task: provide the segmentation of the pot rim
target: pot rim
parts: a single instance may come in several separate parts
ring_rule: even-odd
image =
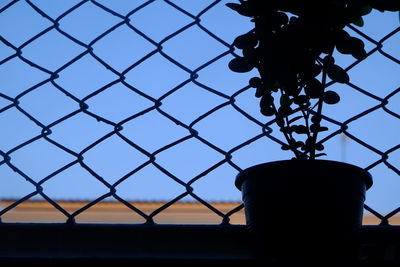
[[[241,186],[244,181],[247,177],[248,173],[257,169],[261,169],[267,166],[282,166],[293,163],[294,164],[298,164],[300,161],[303,164],[316,164],[316,162],[320,162],[321,164],[325,164],[342,166],[345,168],[358,172],[364,176],[365,180],[366,188],[367,190],[372,187],[373,183],[372,175],[366,170],[362,168],[355,165],[343,162],[331,160],[302,160],[295,159],[291,160],[281,160],[268,162],[255,165],[242,170],[237,175],[235,181],[235,186],[241,191]]]

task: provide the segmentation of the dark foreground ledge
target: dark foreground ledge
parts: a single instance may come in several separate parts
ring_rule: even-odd
[[[128,261],[132,263],[166,263],[187,265],[195,262],[216,266],[223,264],[237,265],[258,265],[261,260],[256,260],[252,257],[250,236],[244,226],[198,225],[126,225],[82,224],[71,225],[63,224],[16,224],[2,223],[0,227],[0,263],[8,261],[23,263],[27,261],[53,264],[60,261],[86,263],[98,262],[113,265],[119,262]],[[360,258],[356,265],[363,266],[400,266],[400,227],[374,227],[363,227],[360,242]],[[276,262],[268,264],[264,261],[263,266],[277,266]]]

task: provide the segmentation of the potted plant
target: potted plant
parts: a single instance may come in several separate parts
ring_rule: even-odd
[[[345,27],[351,23],[359,26],[363,25],[363,16],[368,14],[372,9],[396,11],[400,10],[400,1],[368,0],[304,0],[300,1],[284,0],[267,1],[249,0],[239,0],[240,3],[230,3],[226,5],[240,14],[251,18],[255,28],[236,38],[233,45],[242,51],[242,56],[236,57],[230,61],[229,68],[236,72],[248,72],[255,68],[260,76],[249,79],[249,86],[255,88],[255,96],[260,98],[260,110],[262,114],[274,120],[286,141],[281,149],[293,151],[294,159],[266,163],[251,167],[239,173],[235,183],[242,193],[248,227],[263,247],[262,253],[268,253],[274,257],[326,258],[333,256],[339,258],[354,256],[354,243],[362,221],[363,205],[366,191],[372,184],[372,178],[368,172],[358,167],[345,163],[320,159],[323,155],[324,146],[318,138],[320,132],[328,130],[324,125],[323,105],[336,105],[340,100],[338,93],[327,89],[328,82],[347,83],[351,79],[344,69],[336,64],[333,54],[336,49],[339,53],[352,55],[356,60],[363,60],[368,56],[365,50],[363,41],[346,32]]]

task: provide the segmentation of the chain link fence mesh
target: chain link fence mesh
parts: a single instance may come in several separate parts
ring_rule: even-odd
[[[227,212],[217,209],[211,201],[239,201],[240,195],[233,185],[234,176],[245,167],[266,161],[290,158],[290,154],[280,150],[281,140],[273,123],[260,115],[253,89],[246,85],[252,74],[232,74],[226,64],[236,55],[231,43],[236,36],[251,28],[250,23],[227,8],[224,1],[152,1],[53,1],[2,1],[0,12],[0,121],[2,132],[0,136],[0,198],[14,200],[0,210],[0,219],[24,202],[34,199],[46,200],[64,216],[66,222],[73,223],[78,216],[100,202],[111,200],[120,202],[148,223],[154,223],[158,215],[179,201],[192,201],[200,203],[219,217],[222,224],[228,224],[230,217],[242,209],[242,204]],[[400,144],[398,140],[400,112],[400,87],[399,20],[394,21],[372,36],[365,33],[363,28],[351,27],[347,30],[366,41],[368,57],[362,62],[343,58],[343,63],[353,79],[341,90],[343,114],[326,109],[324,118],[331,131],[322,138],[330,159],[343,160],[363,167],[371,172],[375,179],[365,208],[386,225],[400,210],[400,199],[396,198],[400,183]],[[132,200],[163,199],[162,205],[147,213],[133,204]],[[62,206],[60,199],[85,199],[84,205],[71,212]]]

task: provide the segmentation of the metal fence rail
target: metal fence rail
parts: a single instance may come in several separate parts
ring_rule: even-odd
[[[5,77],[0,77],[0,100],[4,103],[0,107],[0,118],[12,111],[32,121],[36,128],[22,141],[10,147],[6,146],[8,140],[0,140],[0,167],[15,172],[19,178],[34,187],[33,191],[17,199],[10,205],[0,210],[0,219],[23,202],[35,197],[40,197],[46,200],[65,216],[67,223],[74,223],[77,216],[94,205],[110,197],[124,204],[129,209],[143,217],[147,223],[152,224],[156,216],[175,203],[189,196],[202,204],[221,218],[221,224],[228,224],[231,215],[242,209],[242,204],[228,212],[222,212],[213,206],[207,199],[196,192],[196,183],[222,166],[228,166],[238,172],[243,168],[235,161],[235,153],[243,151],[246,147],[262,140],[278,145],[283,143],[275,134],[272,121],[263,121],[238,104],[238,99],[248,93],[254,94],[251,87],[245,86],[229,93],[219,88],[210,86],[201,81],[199,73],[224,60],[236,55],[231,42],[223,39],[207,27],[207,15],[224,7],[225,1],[209,1],[196,11],[187,11],[179,1],[141,1],[125,13],[104,1],[87,0],[77,1],[71,6],[54,16],[47,13],[41,1],[25,0],[13,0],[0,7],[0,19],[19,9],[35,13],[47,25],[36,32],[31,33],[21,43],[15,43],[4,31],[0,31],[0,46],[13,52],[8,54],[0,52],[0,69],[10,68],[8,63],[16,61],[25,66],[29,66],[46,77],[23,88],[19,88],[19,92],[14,96],[4,83]],[[353,116],[342,121],[328,115],[323,118],[337,129],[324,137],[323,142],[327,143],[342,135],[375,155],[365,169],[370,170],[383,166],[400,177],[400,165],[389,159],[395,159],[400,150],[400,143],[394,143],[385,149],[379,148],[351,132],[352,123],[359,121],[375,111],[380,110],[398,123],[400,118],[399,109],[388,103],[398,100],[400,89],[398,80],[396,88],[390,88],[390,93],[380,97],[352,81],[347,84],[354,92],[374,101],[375,105],[364,109]],[[154,167],[182,189],[181,193],[172,197],[163,205],[148,214],[131,204],[119,191],[119,185],[128,180],[148,166]],[[67,211],[51,196],[46,192],[47,183],[58,175],[76,167],[80,168],[101,183],[106,191],[74,212]],[[219,112],[229,108],[235,110],[237,115],[259,129],[258,133],[228,148],[220,146],[204,135],[197,126]],[[146,159],[112,181],[101,174],[86,161],[87,155],[112,138],[116,139]],[[220,159],[206,167],[188,179],[181,177],[158,161],[158,156],[188,141],[195,141],[216,154]],[[145,90],[132,84],[127,78],[130,73],[150,61],[153,56],[159,56],[184,74],[184,78],[167,90],[160,96],[156,97]],[[155,112],[181,130],[186,131],[184,135],[154,149],[149,149],[127,134],[125,129],[127,125],[151,113]],[[13,158],[37,141],[42,141],[72,158],[69,162],[39,178],[35,178]],[[86,57],[99,64],[115,77],[112,81],[106,83],[81,96],[62,85],[59,80],[64,73]],[[151,104],[120,119],[112,119],[91,108],[91,103],[115,85],[123,85],[136,95]],[[178,37],[194,29],[223,48],[198,64],[185,64],[172,53],[165,48]],[[44,122],[23,105],[31,94],[50,84],[77,108],[49,122]],[[70,147],[55,137],[54,130],[80,115],[86,115],[112,130],[104,132],[88,145],[78,149]],[[187,85],[195,85],[204,93],[216,98],[219,102],[190,121],[179,118],[164,108],[170,97],[176,97]],[[116,66],[113,58],[103,56],[98,45],[118,31],[128,31],[150,48],[145,53],[131,61],[128,66]],[[135,16],[145,9],[161,3],[165,7],[184,17],[186,22],[158,40],[137,26]],[[62,37],[64,41],[79,47],[80,52],[64,61],[61,65],[55,67],[34,58],[26,56],[26,49],[40,49],[40,40],[54,33]],[[64,20],[79,15],[83,9],[87,10],[89,3],[91,9],[113,18],[115,22],[90,39],[78,37],[63,27]],[[378,39],[368,36],[362,32],[362,28],[350,27],[350,31],[354,32],[366,41],[370,47],[366,61],[375,56],[381,57],[395,65],[400,74],[400,59],[385,50],[385,45],[400,36],[400,26]],[[400,212],[399,207],[384,215],[367,205],[365,209],[378,217],[383,224],[387,224],[390,218]],[[356,61],[346,67],[347,72],[356,69],[362,62]],[[152,79],[163,79],[158,77],[158,70],[164,67],[155,65]],[[24,14],[21,10],[20,17],[14,17],[14,23],[21,23]],[[18,79],[24,79],[24,74],[14,70]],[[393,131],[398,131],[400,124],[392,126]],[[0,128],[4,129],[12,126],[3,123]],[[154,126],[153,132],[163,133]],[[194,54],[203,47],[195,47]],[[176,47],[175,51],[187,48]],[[0,177],[5,182],[9,177]],[[195,98],[192,104],[199,104]],[[95,22],[101,24],[101,18]],[[113,157],[110,153],[104,157]],[[95,34],[89,30],[88,35]],[[116,106],[105,106],[112,109]],[[193,148],[193,154],[198,152]]]

